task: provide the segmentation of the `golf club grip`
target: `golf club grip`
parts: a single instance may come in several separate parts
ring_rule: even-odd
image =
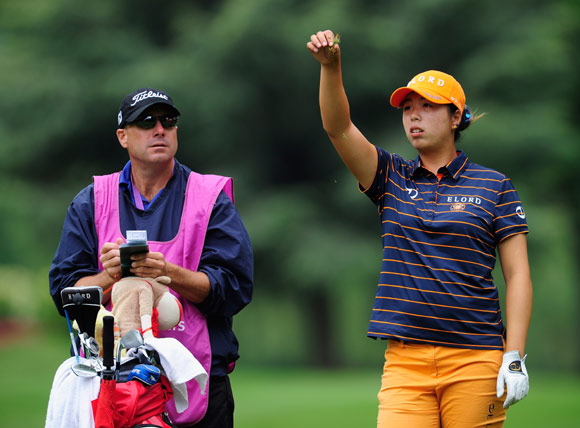
[[[107,316],[103,317],[103,364],[106,368],[110,368],[113,366],[114,358],[114,316]]]

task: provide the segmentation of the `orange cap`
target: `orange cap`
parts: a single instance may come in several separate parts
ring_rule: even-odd
[[[390,98],[391,105],[398,108],[402,103],[409,92],[415,92],[434,103],[439,104],[454,104],[462,114],[465,106],[465,94],[460,84],[450,75],[439,71],[429,70],[417,75],[404,87],[399,88],[393,92]]]

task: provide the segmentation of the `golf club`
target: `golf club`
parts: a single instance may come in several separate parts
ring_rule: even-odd
[[[88,359],[89,365],[99,372],[103,370],[103,366],[99,357],[100,347],[98,343],[95,338],[90,336],[85,332],[78,334],[79,339],[82,346],[84,357]]]
[[[83,347],[83,351],[86,358],[92,357],[93,356],[97,357],[99,355],[100,349],[99,345],[95,338],[88,335],[87,333],[83,332],[78,335],[81,343]]]
[[[70,337],[74,352],[76,362],[71,368],[74,374],[80,377],[92,377],[97,376],[97,371],[93,368],[87,365],[81,363],[79,355],[71,325],[69,316],[67,311],[65,309],[65,315],[69,332]]]
[[[116,354],[116,370],[118,371],[120,367],[121,363],[121,350],[124,349],[138,348],[143,345],[144,342],[141,334],[138,330],[134,329],[126,333],[119,341],[117,345]]]

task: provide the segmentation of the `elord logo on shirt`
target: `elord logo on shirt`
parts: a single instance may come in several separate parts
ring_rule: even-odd
[[[527,218],[526,217],[524,210],[522,206],[518,206],[515,211],[517,216],[523,219]]]
[[[468,197],[448,196],[447,198],[447,202],[456,204],[459,203],[465,204],[468,203],[472,204],[481,205],[481,199],[477,197]]]

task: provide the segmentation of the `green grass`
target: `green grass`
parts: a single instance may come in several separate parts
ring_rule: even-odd
[[[302,427],[376,427],[377,404],[376,395],[380,384],[379,370],[325,372],[310,370],[295,370],[255,369],[247,370],[240,368],[239,372],[231,377],[236,397],[236,427],[241,428],[258,428],[275,427],[279,428]],[[530,394],[522,401],[509,409],[504,427],[511,428],[555,427],[564,428],[580,427],[580,376],[562,374],[532,373]]]
[[[249,367],[242,362],[231,376],[236,403],[235,420],[237,428],[354,427],[376,427],[377,404],[376,400],[380,379],[379,370],[352,370],[326,371],[278,367]],[[0,391],[0,426],[43,427],[48,399],[54,373],[62,361],[68,357],[68,344],[66,331],[56,337],[51,335],[33,336],[14,342],[0,345],[0,367],[2,378],[2,387]],[[505,427],[580,427],[580,412],[576,409],[580,402],[580,375],[562,373],[551,375],[547,373],[537,373],[531,372],[531,392],[527,398],[510,409]]]
[[[271,427],[284,428],[307,427],[369,427],[376,426],[376,396],[380,382],[378,374],[368,370],[364,371],[343,370],[339,371],[320,371],[309,369],[293,369],[257,368],[247,369],[242,366],[232,376],[232,383],[236,403],[235,420],[237,428],[250,428]]]

